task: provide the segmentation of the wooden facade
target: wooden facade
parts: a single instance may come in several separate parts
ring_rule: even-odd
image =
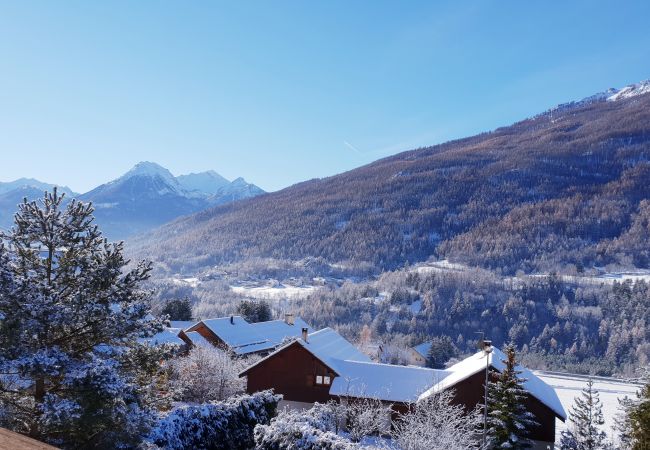
[[[277,394],[282,394],[285,400],[305,403],[326,402],[332,398],[329,393],[331,382],[338,374],[317,358],[296,341],[281,351],[262,361],[258,364],[248,369],[242,375],[247,375],[247,392],[252,393],[267,389],[273,389]],[[317,384],[317,379],[319,377],[329,377],[329,384]],[[326,378],[322,378],[323,383]]]

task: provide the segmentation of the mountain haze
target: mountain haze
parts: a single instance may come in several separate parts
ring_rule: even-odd
[[[230,182],[214,171],[210,171],[176,177],[167,169],[155,163],[149,162],[140,162],[119,178],[99,186],[85,194],[76,194],[66,187],[59,187],[59,192],[64,193],[68,199],[74,198],[94,204],[96,222],[110,239],[123,239],[135,234],[144,232],[181,216],[197,212],[212,206],[231,202],[265,193],[259,187],[246,182],[242,177]],[[22,178],[8,183],[0,183],[0,228],[10,228],[18,205],[23,199],[34,200],[42,197],[44,191],[51,191],[54,185],[31,179]]]
[[[201,212],[166,225],[133,243],[137,255],[155,259],[169,271],[195,271],[212,264],[256,257],[270,257],[295,260],[318,256],[328,262],[356,266],[367,263],[382,270],[433,257],[442,257],[512,273],[520,269],[528,272],[572,266],[577,269],[614,263],[626,267],[649,267],[648,243],[650,215],[650,83],[646,82],[619,90],[612,89],[584,100],[565,104],[529,119],[487,133],[426,148],[405,152],[336,176],[304,182],[274,193]]]

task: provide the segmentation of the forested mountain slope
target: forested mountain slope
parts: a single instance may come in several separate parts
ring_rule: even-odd
[[[442,257],[512,273],[520,269],[526,271],[549,270],[571,264],[579,268],[614,263],[626,266],[649,267],[650,257],[647,243],[650,232],[650,97],[643,89],[632,89],[633,95],[597,95],[585,101],[563,105],[538,116],[491,132],[439,145],[405,152],[336,176],[304,182],[278,192],[210,209],[173,222],[131,242],[135,254],[156,260],[171,271],[192,271],[208,265],[260,256],[295,260],[309,256],[320,257],[331,263],[353,263],[369,262],[379,268],[391,268],[433,256]]]

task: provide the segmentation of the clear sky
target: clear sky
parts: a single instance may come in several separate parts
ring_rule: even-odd
[[[176,174],[213,169],[230,178],[241,176],[269,191],[303,180],[335,174],[397,152],[495,128],[543,111],[553,105],[650,78],[650,1],[448,1],[411,2],[351,1],[123,1],[19,1],[0,1],[0,181],[26,176],[69,186],[80,193],[120,175],[140,160],[156,161]]]

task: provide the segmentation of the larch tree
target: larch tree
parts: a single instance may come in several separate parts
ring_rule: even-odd
[[[560,446],[561,450],[595,450],[605,448],[607,441],[607,437],[605,432],[601,428],[605,423],[598,392],[593,387],[593,380],[589,379],[580,396],[575,398],[575,402],[569,414],[569,418],[570,426],[568,430],[563,431]]]
[[[538,424],[535,419],[533,414],[526,409],[525,402],[527,393],[523,387],[525,380],[519,376],[521,372],[516,367],[515,349],[513,345],[509,345],[505,350],[506,358],[505,367],[501,373],[494,375],[492,380],[488,384],[488,397],[487,408],[488,414],[487,423],[488,427],[487,432],[488,442],[492,448],[519,449],[531,448],[532,443],[528,437],[530,429]]]
[[[73,200],[64,205],[56,190],[46,194],[41,202],[22,202],[11,231],[0,235],[0,424],[10,429],[67,448],[91,447],[102,448],[134,446],[145,432],[155,416],[157,356],[137,340],[160,329],[160,323],[149,315],[149,293],[138,287],[147,277],[151,267],[143,261],[128,271],[122,243],[110,244],[93,224],[93,206]]]

